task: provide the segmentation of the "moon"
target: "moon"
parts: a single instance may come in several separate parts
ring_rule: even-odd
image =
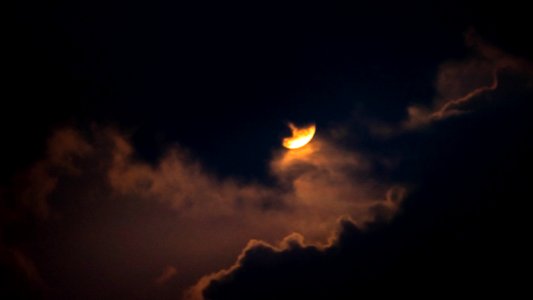
[[[316,130],[316,125],[312,124],[306,127],[300,128],[296,127],[293,123],[289,123],[288,125],[292,133],[292,137],[288,137],[284,138],[282,144],[285,148],[292,149],[297,149],[302,147],[308,144],[313,138],[315,134]]]

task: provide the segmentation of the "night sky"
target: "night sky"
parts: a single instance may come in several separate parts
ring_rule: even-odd
[[[181,299],[185,300],[294,299],[348,299],[404,296],[424,299],[492,296],[514,298],[528,289],[529,236],[533,134],[531,112],[533,108],[533,20],[530,10],[510,2],[495,4],[462,1],[380,2],[275,4],[217,2],[189,4],[172,1],[19,1],[6,10],[0,119],[0,293],[1,299]],[[316,124],[316,136],[300,149],[284,149],[281,141],[292,134],[289,123],[301,128]]]

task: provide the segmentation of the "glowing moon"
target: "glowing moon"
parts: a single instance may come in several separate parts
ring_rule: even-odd
[[[282,145],[289,149],[295,149],[300,148],[304,146],[310,142],[313,138],[315,134],[316,130],[316,126],[315,124],[302,128],[297,128],[293,123],[289,123],[289,126],[292,132],[292,137],[288,137],[283,139]]]

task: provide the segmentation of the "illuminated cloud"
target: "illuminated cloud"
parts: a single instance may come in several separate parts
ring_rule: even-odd
[[[262,298],[256,293],[261,293],[261,288],[273,283],[272,287],[276,294],[282,292],[276,283],[282,281],[299,291],[301,297],[308,299],[304,293],[325,284],[323,282],[315,286],[295,287],[299,284],[308,284],[313,281],[307,280],[301,281],[307,265],[309,270],[308,276],[315,273],[325,271],[316,268],[315,264],[330,256],[332,257],[345,245],[347,236],[356,235],[361,235],[361,231],[355,226],[351,220],[341,220],[338,224],[339,232],[335,232],[327,244],[316,245],[304,243],[304,237],[298,234],[293,234],[288,236],[276,245],[252,239],[243,250],[233,265],[226,269],[202,277],[197,284],[189,289],[186,294],[186,300],[198,300],[211,299],[213,295],[220,297],[220,289],[231,285],[235,282],[239,283],[249,274],[255,276],[262,272],[261,277],[269,279],[268,283],[254,280],[253,287],[241,286],[242,290],[235,294]],[[297,274],[282,275],[282,272],[291,272],[291,266],[299,268]],[[280,277],[286,276],[291,277],[296,275],[293,281]],[[281,299],[285,299],[288,295],[277,295]],[[277,279],[271,278],[269,276],[279,277]],[[264,291],[267,295],[269,292]]]
[[[367,122],[370,130],[377,135],[386,136],[398,134],[407,130],[419,129],[436,122],[472,111],[481,106],[489,94],[499,88],[501,75],[505,73],[529,76],[533,75],[533,65],[530,61],[506,53],[482,39],[474,30],[469,30],[465,37],[465,43],[473,52],[471,56],[463,60],[451,61],[441,64],[437,72],[435,83],[435,97],[430,105],[413,104],[406,108],[407,118],[399,124],[392,125],[379,122]]]
[[[486,42],[477,35],[473,29],[466,34],[466,44],[474,50],[475,55],[463,61],[455,61],[442,64],[439,69],[436,82],[437,97],[431,107],[427,107],[412,105],[407,108],[408,118],[402,125],[406,128],[415,128],[468,111],[468,104],[477,98],[497,89],[499,84],[499,73],[504,72],[510,72],[532,74],[533,66],[529,61],[507,54]]]
[[[308,126],[303,128],[298,128],[293,123],[289,123],[289,128],[291,129],[292,135],[291,137],[284,138],[282,142],[283,146],[289,149],[296,149],[300,148],[304,146],[310,142],[314,136],[316,131],[316,125],[314,124]]]
[[[136,239],[157,236],[163,240],[166,233],[150,228],[169,227],[172,240],[146,249],[148,256],[173,257],[164,263],[169,265],[156,279],[146,278],[146,287],[167,285],[180,269],[180,281],[192,284],[204,275],[227,266],[246,244],[281,242],[280,247],[303,243],[304,236],[308,245],[327,245],[336,229],[339,217],[345,217],[362,227],[376,220],[389,219],[396,212],[403,197],[404,189],[381,183],[371,178],[370,161],[356,152],[342,148],[326,136],[318,136],[309,144],[299,149],[289,150],[281,148],[274,152],[268,167],[274,183],[270,185],[215,176],[184,150],[178,147],[171,148],[154,164],[139,160],[127,136],[114,129],[94,128],[93,135],[85,137],[73,128],[57,130],[49,140],[48,156],[27,171],[16,197],[23,205],[44,219],[54,215],[70,214],[64,208],[51,206],[49,199],[53,198],[55,203],[78,203],[100,201],[106,212],[116,214],[117,218],[109,220],[89,218],[91,226],[103,230],[103,237],[123,231],[122,206],[151,206],[158,210],[163,209],[174,216],[167,221],[145,219],[141,229],[138,224],[127,224],[127,231],[141,230],[145,233],[136,237],[123,233],[107,243],[119,248],[109,248],[98,239],[88,247],[98,256],[119,249],[127,244],[139,245]],[[125,260],[132,259],[141,264],[136,257],[125,251]],[[83,235],[94,236],[94,231],[90,230],[74,239],[82,239]],[[136,264],[130,264],[115,269],[129,269]],[[93,265],[93,268],[110,268],[105,265]],[[67,188],[74,184],[77,188]],[[218,249],[214,254],[213,247]]]
[[[322,139],[317,139],[312,143],[300,149],[279,151],[274,157],[271,163],[271,171],[278,183],[275,187],[239,182],[230,178],[220,179],[211,175],[179,149],[171,150],[155,167],[132,158],[133,150],[127,141],[120,135],[112,134],[114,145],[112,163],[108,171],[109,184],[118,193],[166,202],[185,217],[206,219],[223,217],[229,218],[228,222],[250,222],[247,227],[256,229],[260,232],[271,231],[270,239],[278,239],[288,232],[299,231],[310,238],[323,239],[329,235],[337,218],[342,215],[348,215],[361,224],[374,218],[371,207],[385,202],[387,187],[358,175],[365,170],[365,162],[355,153],[344,150]]]
[[[313,243],[313,239],[307,243],[303,243],[303,237],[314,237],[314,233],[304,229],[309,226],[314,227],[322,220],[328,220],[324,226],[327,232],[334,232],[335,228],[331,226],[330,215],[340,216],[344,210],[352,219],[351,224],[356,224],[360,228],[365,222],[381,218],[388,220],[394,215],[406,191],[401,187],[384,187],[372,182],[367,182],[358,175],[368,171],[367,160],[358,153],[345,151],[319,136],[308,146],[275,156],[271,163],[271,171],[279,181],[291,187],[292,192],[282,196],[286,203],[298,204],[298,211],[314,214],[316,218],[301,218],[303,225],[296,223],[291,226],[297,232],[304,232],[304,235],[288,235],[296,238],[290,243],[281,243],[277,246],[260,241],[251,241],[245,248],[233,266],[202,277],[193,288],[188,291],[188,300],[203,300],[206,293],[209,295],[221,285],[231,287],[232,280],[240,281],[245,282],[246,271],[261,272],[261,263],[277,264],[277,260],[283,260],[293,255],[294,261],[299,261],[297,257],[305,257],[302,252],[312,252],[314,256],[313,262],[320,261],[322,256],[337,249],[336,242],[330,238],[330,244]],[[498,88],[500,73],[507,72],[530,75],[533,69],[529,62],[507,54],[488,44],[471,31],[466,38],[467,44],[475,50],[475,56],[463,61],[444,63],[439,69],[436,82],[436,96],[431,106],[407,106],[408,118],[397,128],[380,125],[381,133],[388,133],[416,129],[452,116],[461,114],[472,109],[472,104],[482,97]],[[377,201],[377,195],[386,190],[386,201]],[[308,283],[313,281],[306,277],[302,282]],[[331,202],[324,202],[324,199],[336,199]],[[277,279],[266,277],[272,283]],[[271,273],[265,268],[266,276]],[[280,272],[272,275],[281,276]],[[255,282],[260,285],[261,279]]]
[[[274,152],[267,166],[272,180],[270,184],[215,175],[195,157],[182,148],[174,146],[153,164],[139,159],[129,138],[118,130],[94,127],[92,135],[84,135],[72,127],[55,131],[49,140],[46,157],[15,178],[14,188],[2,190],[1,197],[12,197],[16,204],[14,209],[3,209],[2,214],[14,219],[24,215],[33,215],[44,221],[68,213],[83,214],[84,210],[64,211],[65,207],[55,206],[50,203],[98,203],[110,218],[87,218],[87,228],[100,228],[95,232],[91,229],[71,237],[77,242],[86,238],[90,254],[95,257],[117,256],[129,263],[103,259],[92,267],[98,270],[118,269],[128,271],[136,265],[145,265],[141,277],[146,290],[181,284],[182,290],[191,285],[188,296],[199,300],[213,280],[224,278],[241,266],[247,253],[260,249],[277,253],[294,249],[305,249],[319,253],[332,249],[339,218],[349,219],[361,231],[374,222],[392,220],[407,192],[404,187],[373,178],[373,158],[339,145],[334,134],[322,129],[309,144],[297,149],[288,150],[280,147]],[[488,45],[472,34],[466,39],[476,50],[476,56],[464,61],[446,63],[439,70],[436,83],[437,96],[430,107],[408,106],[409,118],[399,126],[402,131],[418,128],[469,110],[472,101],[498,88],[500,71],[529,72],[532,68],[527,62],[508,55]],[[164,219],[147,215],[140,226],[135,218],[123,220],[125,213],[151,208],[172,216]],[[159,257],[158,270],[146,266],[146,257]],[[131,254],[132,247],[145,247],[138,256]],[[242,253],[236,264],[225,270],[239,253]],[[127,283],[138,284],[137,278],[123,279]],[[154,244],[152,238],[163,242]],[[67,188],[74,183],[77,188]],[[115,237],[102,243],[109,236]]]
[[[531,168],[531,124],[529,120],[532,93],[530,86],[526,93],[498,95],[509,102],[489,108],[487,114],[468,116],[468,128],[460,122],[453,122],[448,126],[435,128],[432,135],[416,135],[416,141],[426,148],[422,151],[413,146],[403,150],[406,156],[414,155],[397,168],[401,170],[422,170],[412,182],[420,184],[411,190],[399,214],[388,224],[381,226],[375,224],[364,230],[348,221],[341,222],[340,230],[330,244],[322,247],[308,243],[298,236],[283,244],[250,243],[230,267],[206,276],[189,292],[190,299],[199,300],[284,299],[350,299],[356,297],[394,297],[416,293],[422,296],[430,295],[434,291],[445,291],[451,295],[467,292],[477,295],[490,281],[504,294],[516,284],[517,276],[510,276],[517,265],[521,265],[529,253],[520,250],[529,232],[527,210],[516,209],[526,205],[529,186],[527,177],[517,175]],[[387,198],[395,203],[400,192],[392,190]],[[471,284],[474,277],[479,279],[479,284]],[[430,151],[444,147],[446,151]]]
[[[260,240],[250,240],[241,253],[234,264],[228,268],[202,277],[197,283],[186,292],[185,297],[186,300],[204,300],[204,291],[212,285],[213,283],[228,277],[231,277],[233,273],[238,272],[241,268],[245,267],[246,261],[252,252],[265,251],[274,254],[282,254],[285,252],[289,252],[295,249],[300,249],[307,248],[317,252],[326,251],[332,247],[336,242],[333,238],[329,240],[327,244],[307,245],[304,242],[304,237],[300,234],[294,233],[289,235],[279,242],[278,245],[273,245]]]

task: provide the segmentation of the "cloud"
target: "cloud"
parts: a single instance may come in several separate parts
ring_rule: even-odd
[[[170,280],[176,276],[177,272],[176,268],[172,266],[166,266],[161,274],[155,278],[154,283],[155,281],[155,284],[160,286],[165,284],[170,281]]]
[[[406,195],[406,188],[391,180],[385,181],[375,176],[373,168],[376,158],[342,146],[336,136],[323,129],[305,148],[291,150],[277,149],[266,166],[272,179],[270,184],[216,175],[183,147],[172,147],[154,163],[139,158],[128,136],[117,129],[94,127],[91,134],[83,134],[74,128],[62,128],[50,136],[45,157],[17,176],[12,187],[2,188],[0,196],[15,205],[2,208],[2,238],[21,218],[34,218],[51,224],[47,229],[63,238],[49,249],[62,249],[63,254],[48,253],[48,258],[60,257],[71,262],[69,269],[58,270],[60,279],[54,277],[55,288],[71,288],[70,295],[80,296],[102,283],[107,284],[120,276],[125,286],[137,286],[145,296],[160,293],[174,284],[182,291],[191,285],[187,296],[200,300],[204,293],[215,296],[218,289],[235,280],[243,280],[240,274],[266,261],[278,264],[284,256],[288,264],[298,257],[307,257],[309,263],[320,262],[333,253],[342,250],[345,233],[351,232],[349,240],[358,239],[376,223],[393,220]],[[531,68],[529,63],[504,53],[471,34],[466,38],[477,53],[467,60],[443,64],[439,70],[436,82],[437,94],[431,106],[408,106],[409,116],[398,132],[418,128],[469,110],[486,95],[500,88],[500,74],[504,72],[527,73]],[[18,260],[17,266],[28,274],[34,274],[52,259],[30,260],[31,252],[22,258],[12,255],[11,260]],[[70,279],[71,272],[91,274],[85,278]],[[79,262],[79,257],[91,257],[90,268]],[[17,243],[5,239],[6,249]],[[224,270],[240,252],[237,262]],[[340,260],[334,267],[343,268]],[[306,269],[309,276],[316,273]]]
[[[49,291],[49,288],[35,264],[34,261],[19,249],[6,247],[0,244],[0,273],[3,279],[0,287],[5,296],[18,297],[26,299],[41,297],[45,292]]]
[[[64,233],[64,249],[77,245],[67,256],[88,255],[97,261],[90,266],[96,272],[103,272],[108,276],[117,272],[124,273],[122,280],[148,291],[155,286],[167,285],[180,269],[180,284],[192,284],[203,275],[222,268],[230,262],[246,243],[276,243],[281,240],[282,245],[291,245],[306,240],[309,245],[326,245],[336,228],[339,217],[349,218],[362,227],[374,221],[389,220],[398,209],[405,190],[400,187],[372,179],[371,161],[355,151],[343,148],[327,135],[318,136],[304,148],[293,150],[280,149],[275,151],[268,166],[272,180],[270,185],[228,177],[222,178],[213,174],[186,150],[177,146],[170,149],[154,164],[139,159],[128,137],[116,129],[94,127],[91,135],[84,135],[72,127],[57,130],[49,139],[47,156],[23,173],[14,193],[14,199],[42,220],[64,223],[64,228],[73,228],[73,233]],[[133,255],[125,245],[140,248],[135,251],[147,257],[159,257],[157,264],[169,265],[157,278],[140,283],[131,274],[154,272],[149,262]],[[124,220],[125,215],[138,212],[138,219]],[[88,283],[70,293],[82,293]],[[169,214],[168,220],[155,217]],[[149,210],[159,211],[152,218]],[[161,242],[151,246],[152,238]],[[121,257],[111,260],[103,258],[108,256]],[[65,272],[62,281],[70,280]],[[36,265],[52,263],[40,261]]]
[[[32,286],[40,288],[46,288],[46,285],[35,265],[34,262],[20,251],[15,249],[11,249],[10,252],[12,256],[18,269],[21,270]]]
[[[522,293],[520,286],[527,286],[516,269],[529,257],[529,252],[523,248],[529,235],[527,200],[523,195],[527,195],[530,189],[529,178],[521,175],[533,166],[530,110],[533,105],[531,90],[515,94],[499,95],[508,101],[505,105],[489,108],[483,116],[469,115],[463,123],[458,120],[446,127],[435,128],[432,135],[416,135],[416,140],[410,143],[423,145],[424,149],[413,147],[398,149],[407,159],[397,166],[400,173],[409,172],[417,173],[411,181],[418,184],[403,201],[402,212],[387,224],[375,223],[364,230],[349,220],[341,220],[337,233],[329,244],[320,246],[307,243],[298,234],[282,244],[272,244],[259,241],[251,242],[242,252],[235,263],[228,268],[206,276],[189,292],[190,299],[198,300],[283,299],[342,299],[400,297],[427,297],[437,293],[452,297],[460,293],[487,296],[496,294]],[[389,200],[395,201],[392,191]]]
[[[26,170],[16,175],[11,186],[0,188],[0,214],[2,218],[0,229],[0,258],[3,264],[25,283],[23,288],[14,283],[14,287],[8,287],[18,294],[36,294],[49,289],[35,263],[25,251],[12,244],[12,237],[19,227],[25,228],[35,220],[47,220],[58,215],[50,205],[49,198],[56,188],[61,178],[67,176],[79,176],[82,171],[77,165],[80,160],[90,155],[93,150],[92,146],[88,144],[79,132],[71,128],[64,128],[53,133],[47,141],[47,149],[45,158],[37,162]]]
[[[475,30],[471,29],[465,34],[465,43],[472,51],[472,55],[466,59],[446,62],[440,65],[437,72],[435,83],[435,97],[430,105],[414,104],[410,105],[406,108],[407,118],[398,124],[392,125],[374,121],[367,122],[370,129],[375,134],[385,136],[402,133],[407,130],[416,130],[445,119],[478,109],[487,103],[490,94],[499,88],[501,74],[512,74],[529,76],[533,75],[533,64],[527,60],[507,53],[487,42],[478,35]]]
[[[422,274],[412,279],[436,290],[446,288],[438,282],[446,282],[446,276],[438,271],[447,272],[453,269],[468,270],[474,274],[479,272],[465,265],[473,259],[461,251],[475,251],[477,245],[467,245],[461,240],[456,240],[456,228],[437,228],[433,231],[423,227],[434,223],[444,226],[464,226],[476,234],[484,234],[484,230],[468,224],[481,213],[477,210],[500,197],[503,202],[507,195],[492,195],[486,191],[485,181],[499,176],[498,171],[486,169],[472,157],[464,158],[473,152],[464,149],[477,149],[498,162],[500,152],[485,141],[450,143],[450,139],[465,135],[465,128],[456,128],[452,133],[439,133],[449,139],[439,144],[453,149],[454,156],[429,160],[434,166],[420,167],[427,178],[418,178],[418,182],[424,182],[428,186],[415,198],[419,205],[428,209],[413,217],[413,224],[406,225],[405,215],[395,219],[390,227],[398,226],[399,233],[396,229],[381,229],[367,233],[363,231],[360,222],[344,221],[338,234],[327,244],[305,243],[302,235],[288,235],[289,242],[274,244],[256,240],[249,243],[232,266],[202,277],[188,292],[188,300],[253,299],[350,299],[358,295],[395,295],[393,290],[412,284],[401,277],[409,266]],[[436,96],[431,106],[408,106],[408,119],[395,128],[381,124],[382,133],[396,133],[398,137],[407,130],[417,129],[453,116],[488,106],[486,102],[489,94],[501,88],[501,77],[508,74],[531,77],[533,68],[530,62],[510,55],[487,43],[472,31],[466,37],[467,44],[474,49],[475,55],[466,60],[446,63],[439,68],[436,83]],[[340,178],[357,178],[357,172],[366,170],[365,160],[357,152],[346,156],[339,148],[328,149],[328,145],[317,144],[313,147],[272,160],[272,171],[282,169],[281,182],[286,178],[294,188],[293,196],[313,203],[313,197],[324,198],[320,190],[341,200],[345,194],[357,195],[358,190],[346,190],[327,181],[341,173]],[[399,201],[405,197],[405,189],[389,188],[387,200],[373,209],[372,218],[390,220],[397,210]],[[457,281],[451,286],[452,290],[465,288],[470,279],[466,275],[456,274]],[[320,158],[312,157],[315,149],[328,153],[328,162],[322,166]],[[426,237],[432,241],[412,242],[422,238],[416,234],[435,231],[438,238]],[[501,110],[490,110],[498,120],[517,113]],[[416,258],[431,255],[426,252],[440,254],[444,263]],[[495,185],[516,187],[513,180],[500,178]],[[499,279],[496,269],[478,276],[492,276]],[[417,165],[429,161],[410,161],[409,172]],[[520,101],[499,96],[493,100],[510,102]],[[327,174],[316,181],[314,172]],[[484,213],[496,215],[500,214],[490,208]],[[348,177],[342,173],[348,169],[352,172]],[[392,210],[387,210],[385,203],[391,203]],[[401,251],[404,241],[409,250]],[[403,153],[404,157],[410,157],[414,153]],[[325,182],[332,190],[320,186]],[[467,212],[458,217],[458,211]],[[418,248],[421,243],[428,249]],[[441,191],[442,195],[436,195],[434,191]],[[433,162],[442,160],[444,165]],[[507,128],[514,134],[515,128]],[[297,173],[306,167],[305,173]],[[478,177],[469,181],[470,176]],[[465,186],[463,182],[471,182]]]
[[[506,53],[483,40],[473,29],[466,34],[465,43],[474,50],[475,55],[465,60],[448,62],[441,65],[438,71],[436,86],[437,95],[431,107],[425,107],[414,105],[407,107],[408,117],[403,126],[407,128],[415,128],[468,111],[469,104],[478,98],[497,89],[499,85],[499,73],[506,72],[533,74],[533,66],[529,61]]]
[[[36,163],[26,171],[18,175],[15,179],[13,196],[16,200],[16,205],[23,206],[16,209],[17,213],[28,211],[40,218],[44,219],[49,218],[52,214],[48,201],[48,197],[55,189],[60,176],[64,175],[73,176],[79,175],[81,171],[77,165],[77,161],[91,154],[93,150],[91,145],[88,144],[79,132],[71,128],[64,128],[55,132],[48,140],[47,145],[47,154],[44,159]]]
[[[107,173],[110,185],[116,193],[161,201],[180,212],[182,217],[207,219],[223,217],[246,223],[250,227],[266,227],[257,230],[265,232],[270,230],[273,234],[267,238],[281,237],[285,233],[295,230],[317,240],[326,238],[334,227],[335,220],[340,216],[346,214],[358,222],[363,223],[375,218],[371,207],[381,203],[386,203],[386,195],[388,187],[363,177],[367,162],[356,153],[344,150],[325,139],[318,138],[306,147],[292,151],[283,150],[274,155],[270,165],[271,173],[276,180],[275,186],[239,182],[231,178],[217,178],[208,172],[180,149],[172,149],[154,166],[135,160],[132,156],[133,150],[123,136],[111,133],[111,138],[114,142],[111,165]]]
[[[192,287],[185,293],[185,300],[205,300],[205,293],[209,294],[214,287],[225,281],[236,277],[240,273],[249,268],[249,264],[256,261],[255,255],[257,255],[257,262],[262,264],[264,263],[269,264],[269,268],[274,267],[275,269],[276,262],[264,256],[269,256],[272,258],[281,257],[291,253],[290,255],[300,256],[302,252],[306,251],[312,253],[315,258],[326,252],[331,250],[339,241],[332,238],[337,235],[334,233],[328,243],[311,245],[305,243],[303,235],[296,233],[292,233],[279,242],[278,245],[273,245],[261,240],[250,240],[238,257],[236,262],[228,268],[204,276]],[[350,224],[354,226],[352,222],[348,220],[344,220],[340,224]],[[257,268],[256,264],[251,268]],[[292,252],[298,252],[296,255]]]

